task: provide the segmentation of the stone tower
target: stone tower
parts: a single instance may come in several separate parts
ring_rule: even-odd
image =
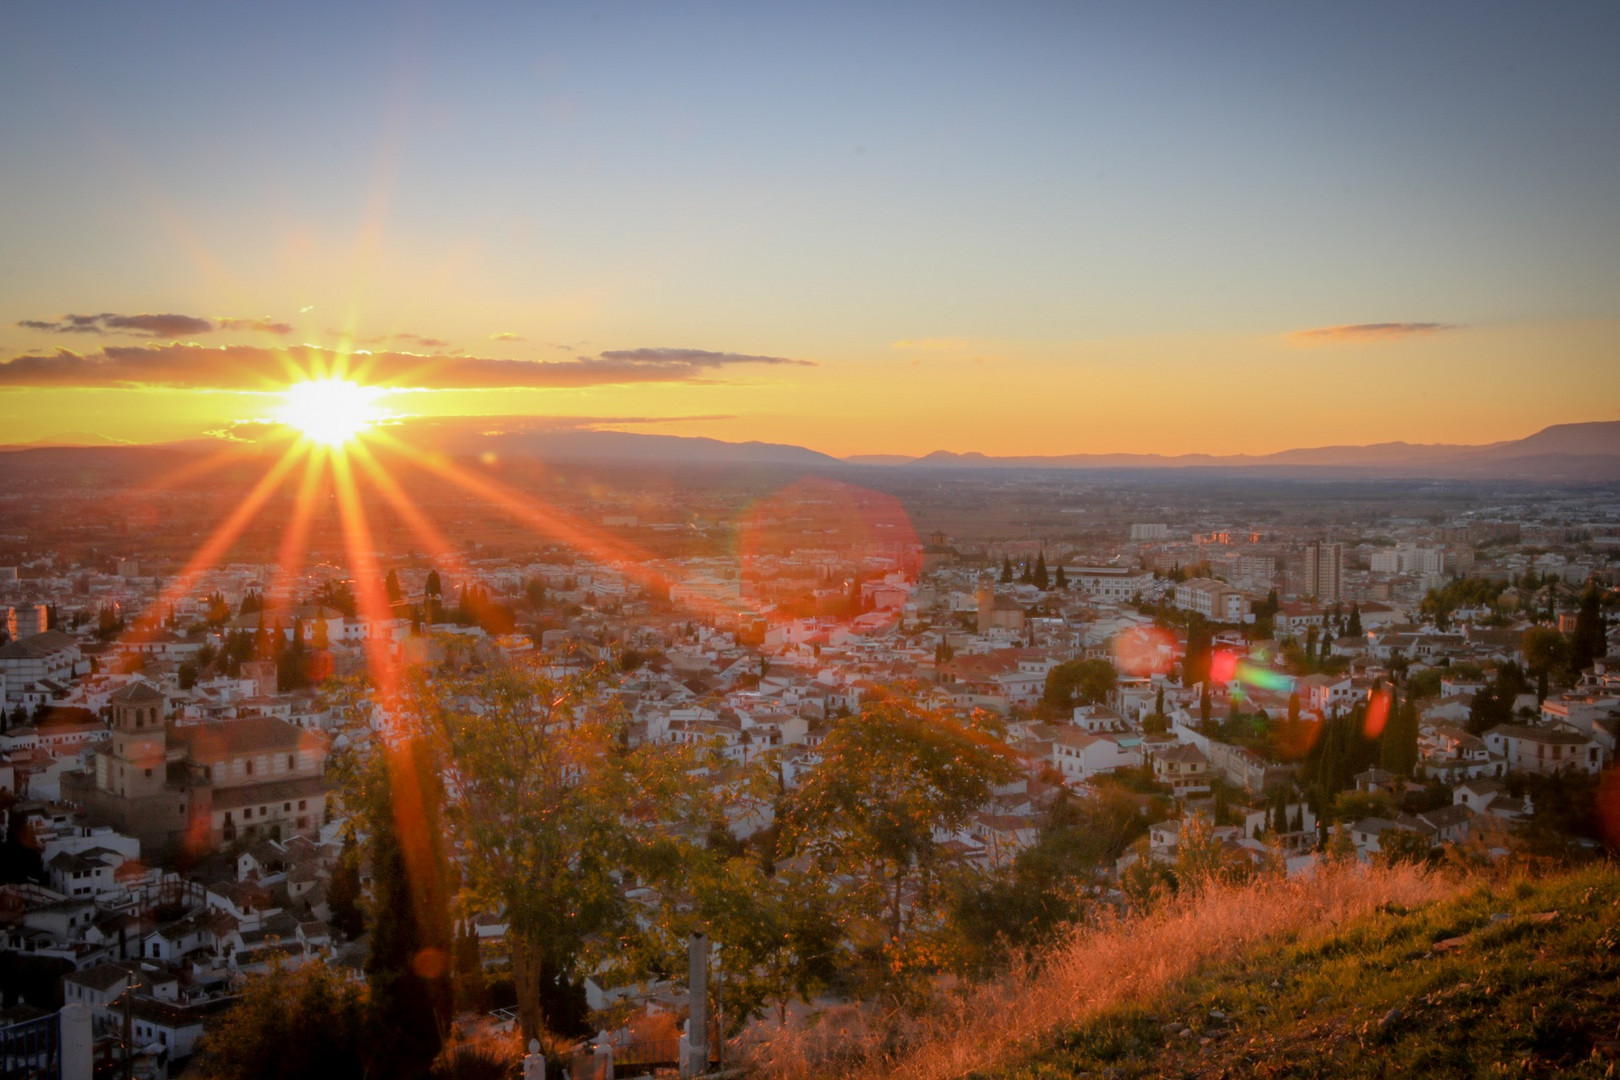
[[[166,743],[165,720],[168,700],[161,692],[143,681],[134,681],[110,696],[112,732],[110,750],[96,755],[96,787],[105,793],[126,799],[144,799],[163,794],[166,782]]]

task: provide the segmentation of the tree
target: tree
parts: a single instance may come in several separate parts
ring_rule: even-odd
[[[1406,864],[1422,865],[1434,862],[1439,852],[1424,835],[1415,831],[1402,828],[1385,830],[1379,834],[1379,863],[1391,866]]]
[[[369,1012],[373,1064],[384,1076],[425,1077],[443,1043],[450,1022],[450,927],[448,909],[449,876],[441,844],[440,807],[443,797],[438,774],[424,740],[410,740],[368,760],[368,770],[359,776],[357,806],[369,830],[373,894],[369,921],[371,935],[366,967],[371,1000]]]
[[[334,610],[349,618],[357,617],[357,602],[351,585],[346,581],[326,581],[313,598],[316,605]]]
[[[442,585],[440,577],[436,569],[429,570],[424,587],[424,597],[442,598]]]
[[[1601,609],[1601,599],[1596,579],[1592,577],[1588,582],[1581,598],[1570,643],[1570,669],[1577,678],[1597,660],[1603,658],[1607,652],[1606,629]]]
[[[1014,577],[1014,571],[1009,557],[1004,556],[1003,564],[1001,570],[999,581],[1002,584],[1009,584],[1013,583]]]
[[[364,917],[360,904],[361,889],[357,854],[352,841],[346,842],[333,871],[328,890],[328,902],[332,913],[331,926],[345,937],[351,939],[358,937],[364,930]]]
[[[1528,690],[1528,685],[1521,670],[1512,662],[1501,665],[1494,681],[1476,694],[1470,704],[1470,712],[1467,728],[1471,734],[1481,735],[1493,727],[1511,722],[1514,714],[1514,703],[1518,696]]]
[[[1400,777],[1411,777],[1418,761],[1419,720],[1415,701],[1410,697],[1398,704],[1392,701],[1388,718],[1380,739],[1380,767]]]
[[[369,999],[366,987],[336,974],[323,963],[313,961],[293,971],[276,970],[250,981],[240,998],[206,1034],[201,1048],[202,1073],[217,1080],[299,1080],[314,1076],[354,1076],[379,1075],[370,1069],[370,1048],[366,1032]]]
[[[1350,612],[1346,629],[1347,635],[1361,637],[1364,632],[1358,603],[1353,603]]]
[[[560,681],[549,678],[537,667],[511,664],[468,674],[441,674],[431,684],[418,672],[408,680],[413,708],[402,711],[401,725],[428,744],[426,754],[444,776],[444,819],[460,857],[465,909],[503,913],[523,1038],[538,1038],[545,1028],[576,1035],[585,1029],[584,975],[601,960],[618,958],[636,930],[620,885],[625,876],[678,883],[685,839],[714,818],[715,794],[695,778],[706,759],[694,750],[661,744],[626,747],[622,714],[585,706],[601,672]]]
[[[1568,666],[1571,654],[1568,640],[1555,628],[1547,626],[1533,626],[1526,630],[1521,641],[1521,651],[1525,658],[1527,670],[1537,681],[1538,700],[1547,697],[1549,680],[1554,672],[1562,673]]]
[[[1084,704],[1101,704],[1107,701],[1117,685],[1117,674],[1111,662],[1097,657],[1067,661],[1057,665],[1048,672],[1041,702],[1048,710],[1065,711]]]
[[[390,568],[385,579],[385,590],[388,601],[392,604],[397,604],[403,601],[403,593],[396,570]]]
[[[785,1023],[787,1009],[795,999],[808,1003],[837,977],[841,938],[827,880],[817,873],[766,869],[757,858],[728,854],[713,844],[695,862],[690,901],[693,913],[722,951],[725,977],[717,989],[730,1035],[767,1010],[775,1011],[779,1023]],[[674,939],[684,943],[690,928],[684,925]]]
[[[1062,792],[1047,811],[1034,844],[1018,853],[1006,871],[970,877],[961,882],[950,901],[948,923],[955,968],[965,975],[981,977],[1009,958],[1008,946],[1020,948],[1050,940],[1082,917],[1088,904],[1083,889],[1093,881],[1099,866],[1112,863],[1148,828],[1148,822],[1121,788],[1109,787],[1079,800]]]
[[[1059,590],[1067,590],[1069,583],[1063,566],[1061,564],[1056,568],[1054,583],[1055,587]]]
[[[1201,616],[1194,613],[1189,620],[1187,628],[1187,640],[1183,661],[1182,682],[1185,687],[1208,680],[1210,658],[1212,646],[1212,638],[1208,625]]]
[[[904,902],[909,886],[917,886],[917,901],[909,909],[913,922],[934,896],[947,856],[937,837],[959,829],[987,798],[993,786],[1012,777],[1016,771],[1001,742],[902,699],[881,700],[836,723],[820,748],[821,762],[792,795],[786,807],[783,837],[789,853],[802,852],[826,872],[835,868],[854,877],[854,887],[845,894],[856,918],[882,929],[884,962],[891,970],[905,966],[908,909]]]
[[[1044,551],[1038,554],[1032,576],[1033,584],[1044,592],[1050,584],[1047,565],[1044,556]]]

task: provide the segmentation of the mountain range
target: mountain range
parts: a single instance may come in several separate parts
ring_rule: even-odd
[[[554,421],[531,417],[418,417],[401,420],[390,433],[422,450],[460,457],[491,455],[556,461],[683,466],[763,466],[817,471],[835,469],[967,470],[1009,469],[1074,470],[1187,470],[1294,477],[1389,477],[1538,480],[1586,482],[1620,480],[1620,420],[1553,425],[1525,438],[1481,445],[1388,443],[1301,448],[1260,455],[1079,454],[1047,456],[996,456],[939,450],[922,456],[858,455],[842,459],[796,445],[598,430],[584,420]],[[220,440],[197,440],[146,447],[117,444],[98,436],[77,434],[0,448],[4,452],[58,452],[73,447],[107,456],[157,449],[174,452],[219,451]],[[263,440],[238,443],[246,456],[265,451],[267,447]]]

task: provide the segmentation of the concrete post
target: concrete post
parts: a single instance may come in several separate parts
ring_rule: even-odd
[[[94,1060],[93,1053],[92,1010],[88,1004],[70,1004],[63,1007],[58,1014],[59,1029],[61,1080],[92,1080]]]
[[[530,1039],[528,1046],[528,1051],[523,1059],[522,1068],[522,1080],[545,1080],[546,1065],[544,1056],[540,1051],[538,1040]]]
[[[595,1080],[614,1080],[613,1050],[609,1035],[605,1030],[600,1032],[593,1050],[593,1073]]]
[[[688,1077],[700,1075],[708,1070],[708,964],[709,940],[702,931],[695,931],[691,936],[689,946],[689,1048],[687,1057],[683,1064],[682,1075]]]

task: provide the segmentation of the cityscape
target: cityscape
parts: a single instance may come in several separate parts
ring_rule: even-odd
[[[255,10],[19,7],[0,16],[1,187],[0,494],[0,1076],[21,1078],[574,1077],[900,1078],[1614,1076],[1620,1051],[1620,247],[1617,13],[1594,3],[1530,12],[1377,5],[1350,11],[1034,5],[1014,9],[593,5],[567,10],[275,6]]]

